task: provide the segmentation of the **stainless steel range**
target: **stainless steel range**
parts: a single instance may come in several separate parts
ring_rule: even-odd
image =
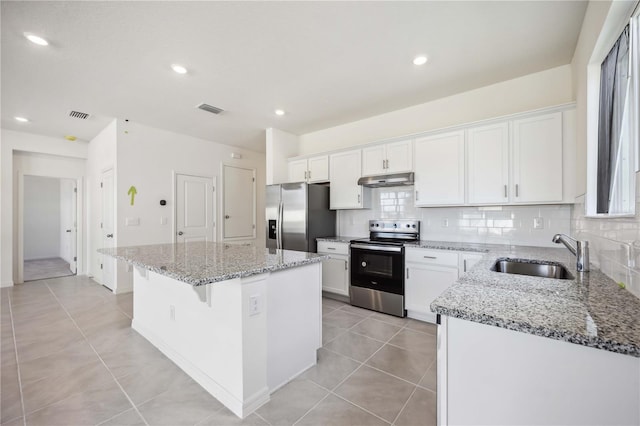
[[[404,268],[404,245],[420,240],[420,222],[416,220],[397,220],[393,221],[369,220],[370,238],[351,240],[351,270],[350,301],[352,305],[402,317],[406,315],[404,307],[404,285],[405,281]]]

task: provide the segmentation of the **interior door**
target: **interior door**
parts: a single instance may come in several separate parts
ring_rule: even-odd
[[[224,185],[224,204],[223,208],[224,214],[224,239],[231,239],[255,238],[255,219],[256,215],[255,210],[256,206],[255,197],[255,169],[242,168],[234,166],[223,165]]]
[[[114,247],[115,243],[114,233],[115,229],[115,201],[114,199],[115,193],[113,168],[102,173],[101,190],[102,188],[102,219],[101,226],[102,248],[110,248]],[[101,261],[102,277],[102,284],[113,291],[115,284],[115,269],[116,263],[115,259],[109,256],[102,255]]]
[[[61,247],[60,253],[62,258],[69,264],[69,268],[72,273],[76,275],[77,267],[76,241],[77,239],[77,221],[76,217],[77,211],[77,195],[76,182],[72,179],[60,179],[60,206],[61,238]]]
[[[215,241],[215,208],[215,185],[214,178],[181,174],[176,174],[176,242],[211,241]]]

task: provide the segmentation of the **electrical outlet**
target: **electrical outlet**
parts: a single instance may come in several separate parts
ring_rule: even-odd
[[[163,225],[167,225],[167,217],[160,217],[160,224]]]
[[[540,217],[535,217],[533,223],[533,228],[536,229],[543,229],[544,227],[544,219]]]
[[[260,295],[254,295],[249,297],[249,315],[252,316],[258,315],[261,311],[260,300]]]

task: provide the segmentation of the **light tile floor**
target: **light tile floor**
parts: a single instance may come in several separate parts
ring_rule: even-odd
[[[1,321],[1,382],[0,423],[11,425],[270,425],[430,425],[436,423],[435,365],[436,347],[435,326],[417,321],[393,317],[361,309],[330,299],[323,299],[323,345],[318,354],[318,364],[273,394],[270,401],[244,420],[237,418],[130,327],[132,312],[132,294],[115,295],[87,277],[74,276],[28,283],[2,290],[0,295]]]
[[[61,258],[50,258],[46,259],[25,260],[23,266],[23,277],[25,281],[29,281],[52,278],[69,276],[74,275],[69,268],[69,264]]]

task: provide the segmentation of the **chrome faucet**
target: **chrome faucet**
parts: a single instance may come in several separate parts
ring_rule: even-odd
[[[553,236],[552,241],[555,243],[563,243],[572,254],[576,256],[577,264],[576,268],[578,272],[589,272],[589,252],[588,241],[584,241],[576,240],[564,234],[557,234]],[[575,245],[575,248],[571,243],[572,241]]]

